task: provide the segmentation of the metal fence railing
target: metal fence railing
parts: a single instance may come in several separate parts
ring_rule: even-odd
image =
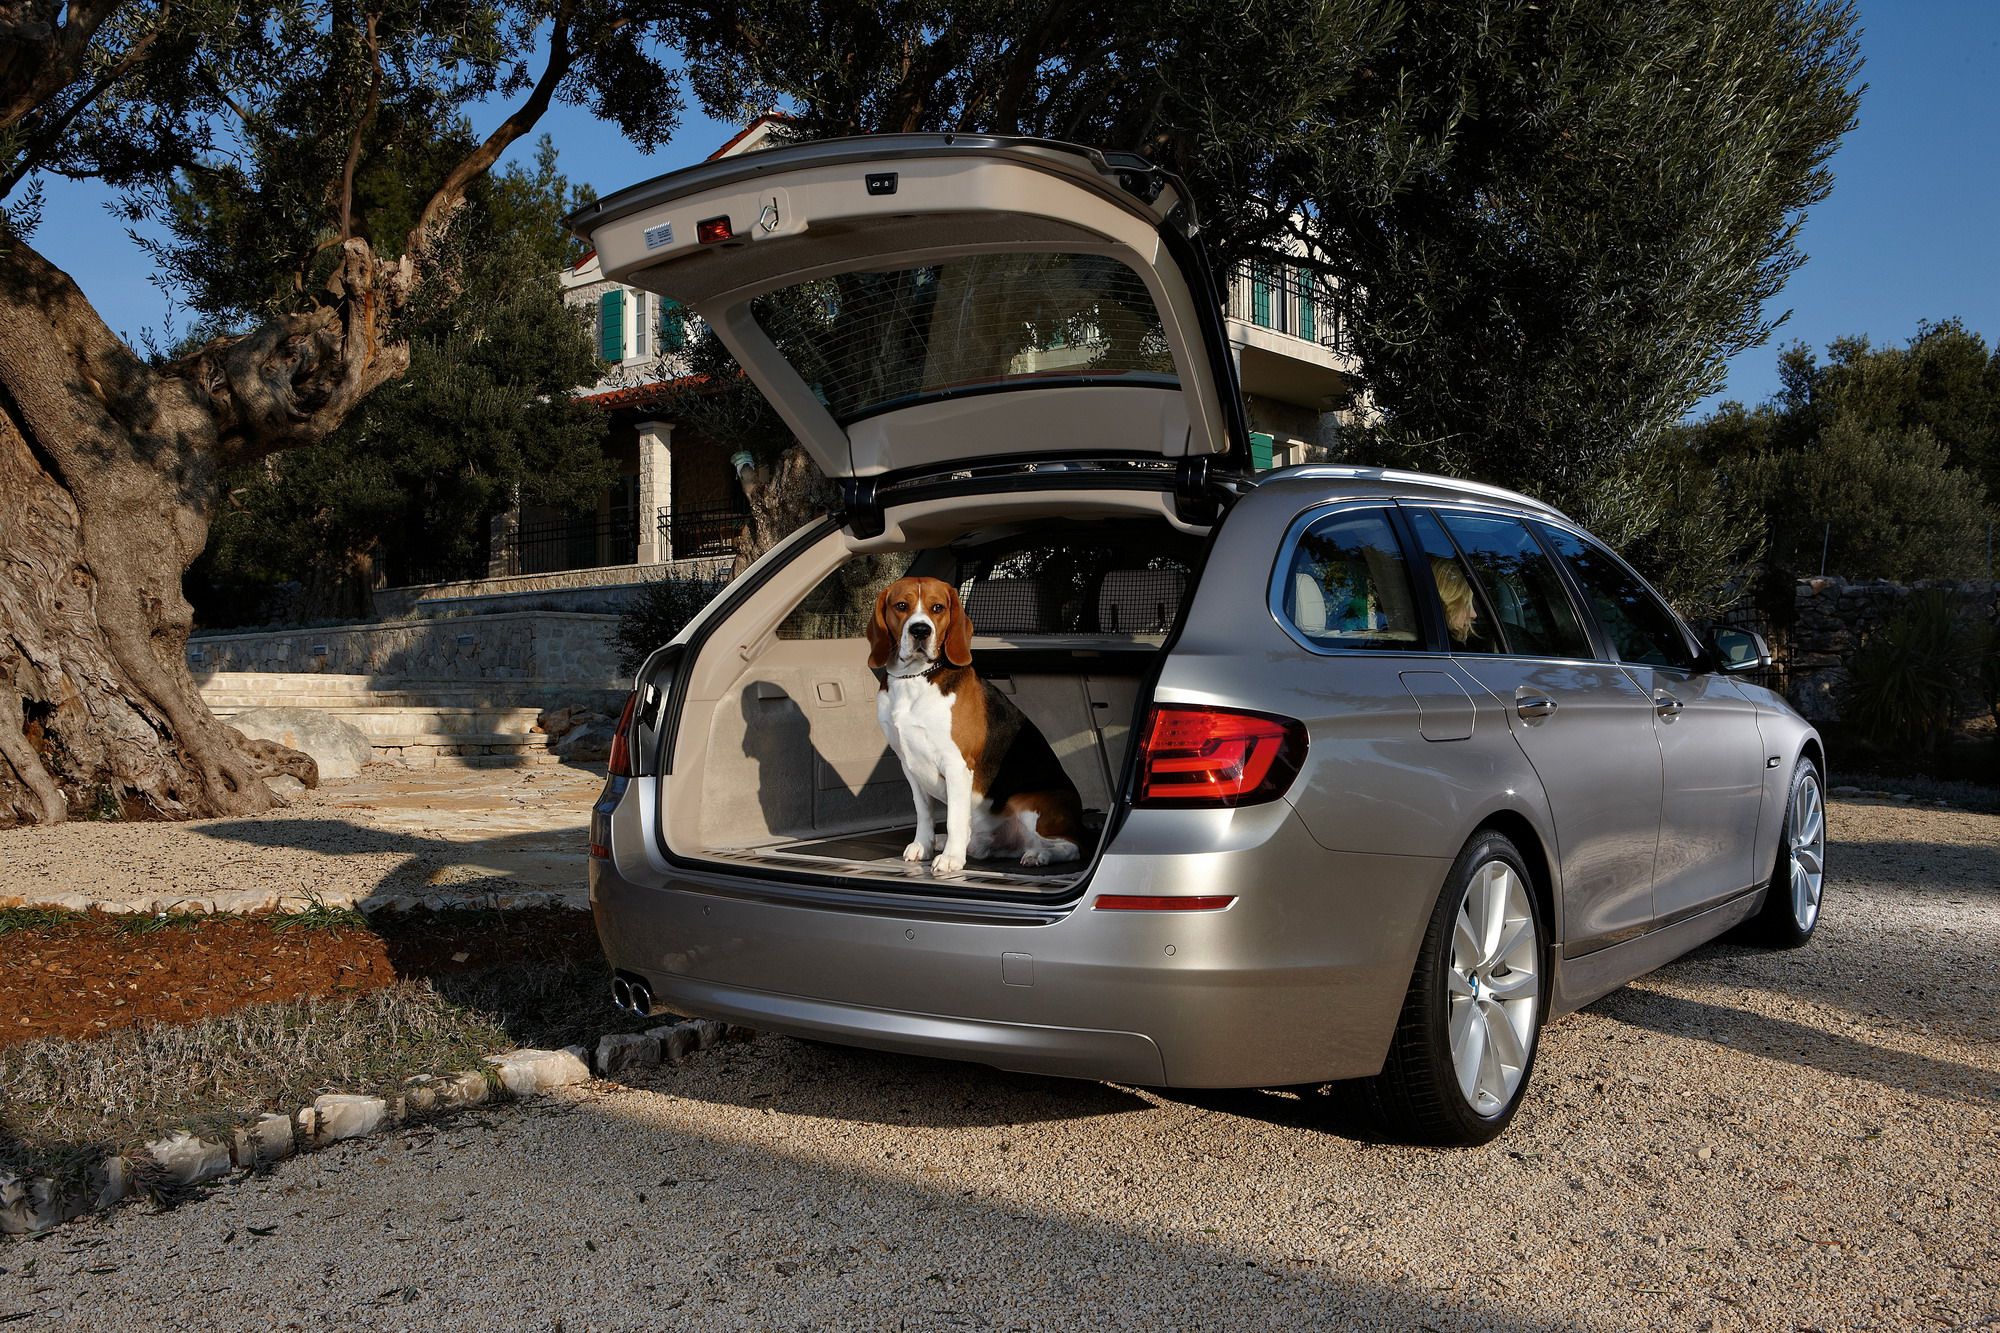
[[[1308,269],[1274,258],[1241,260],[1228,272],[1227,311],[1228,317],[1299,338],[1342,353],[1353,351],[1347,300],[1331,280]]]
[[[746,513],[729,506],[683,507],[660,507],[656,519],[660,550],[669,559],[687,559],[734,554],[736,541],[747,519]]]
[[[523,523],[500,539],[488,567],[490,574],[535,574],[631,563],[636,559],[639,529],[637,511],[625,510],[603,518],[593,515]]]

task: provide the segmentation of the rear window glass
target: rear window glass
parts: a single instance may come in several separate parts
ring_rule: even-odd
[[[1368,510],[1335,512],[1312,523],[1300,537],[1281,578],[1280,601],[1286,622],[1313,644],[1335,649],[1415,649],[1421,646],[1421,633],[1403,552],[1385,510]]]
[[[898,270],[842,274],[784,288],[753,300],[752,317],[840,423],[955,392],[1036,385],[1114,382],[1173,387],[1178,381],[1155,302],[1137,273],[1113,258],[1073,254],[1000,254]]]
[[[904,575],[934,576],[955,586],[976,634],[1012,638],[1040,636],[1154,638],[1171,632],[1192,584],[1201,540],[1156,525],[1114,523],[1099,524],[1091,540],[1079,540],[1057,529],[986,536],[975,534],[949,547],[855,557],[829,574],[778,626],[777,635],[787,639],[862,638],[880,590]]]

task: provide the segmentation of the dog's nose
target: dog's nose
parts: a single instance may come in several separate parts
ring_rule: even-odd
[[[918,622],[909,626],[909,632],[912,640],[921,641],[928,638],[933,627],[928,623]]]

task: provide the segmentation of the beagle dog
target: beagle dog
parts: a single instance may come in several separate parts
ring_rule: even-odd
[[[1022,864],[1034,866],[1078,860],[1082,820],[1081,799],[1046,739],[1013,703],[970,669],[972,627],[954,587],[936,578],[907,577],[881,591],[868,632],[870,667],[879,673],[878,719],[911,787],[916,813],[916,835],[902,854],[907,862],[931,861],[931,874],[941,877],[962,873],[968,857],[1017,856]],[[933,800],[946,802],[945,832],[935,833]]]

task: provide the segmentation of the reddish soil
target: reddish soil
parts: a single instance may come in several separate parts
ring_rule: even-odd
[[[309,927],[268,917],[220,916],[175,920],[146,929],[134,928],[147,920],[80,912],[51,924],[7,930],[0,941],[0,1046],[45,1036],[82,1037],[147,1020],[188,1023],[253,1004],[359,993],[384,987],[397,980],[473,970],[511,961],[588,961],[601,955],[590,915],[562,908],[508,913],[379,915],[366,926]]]

